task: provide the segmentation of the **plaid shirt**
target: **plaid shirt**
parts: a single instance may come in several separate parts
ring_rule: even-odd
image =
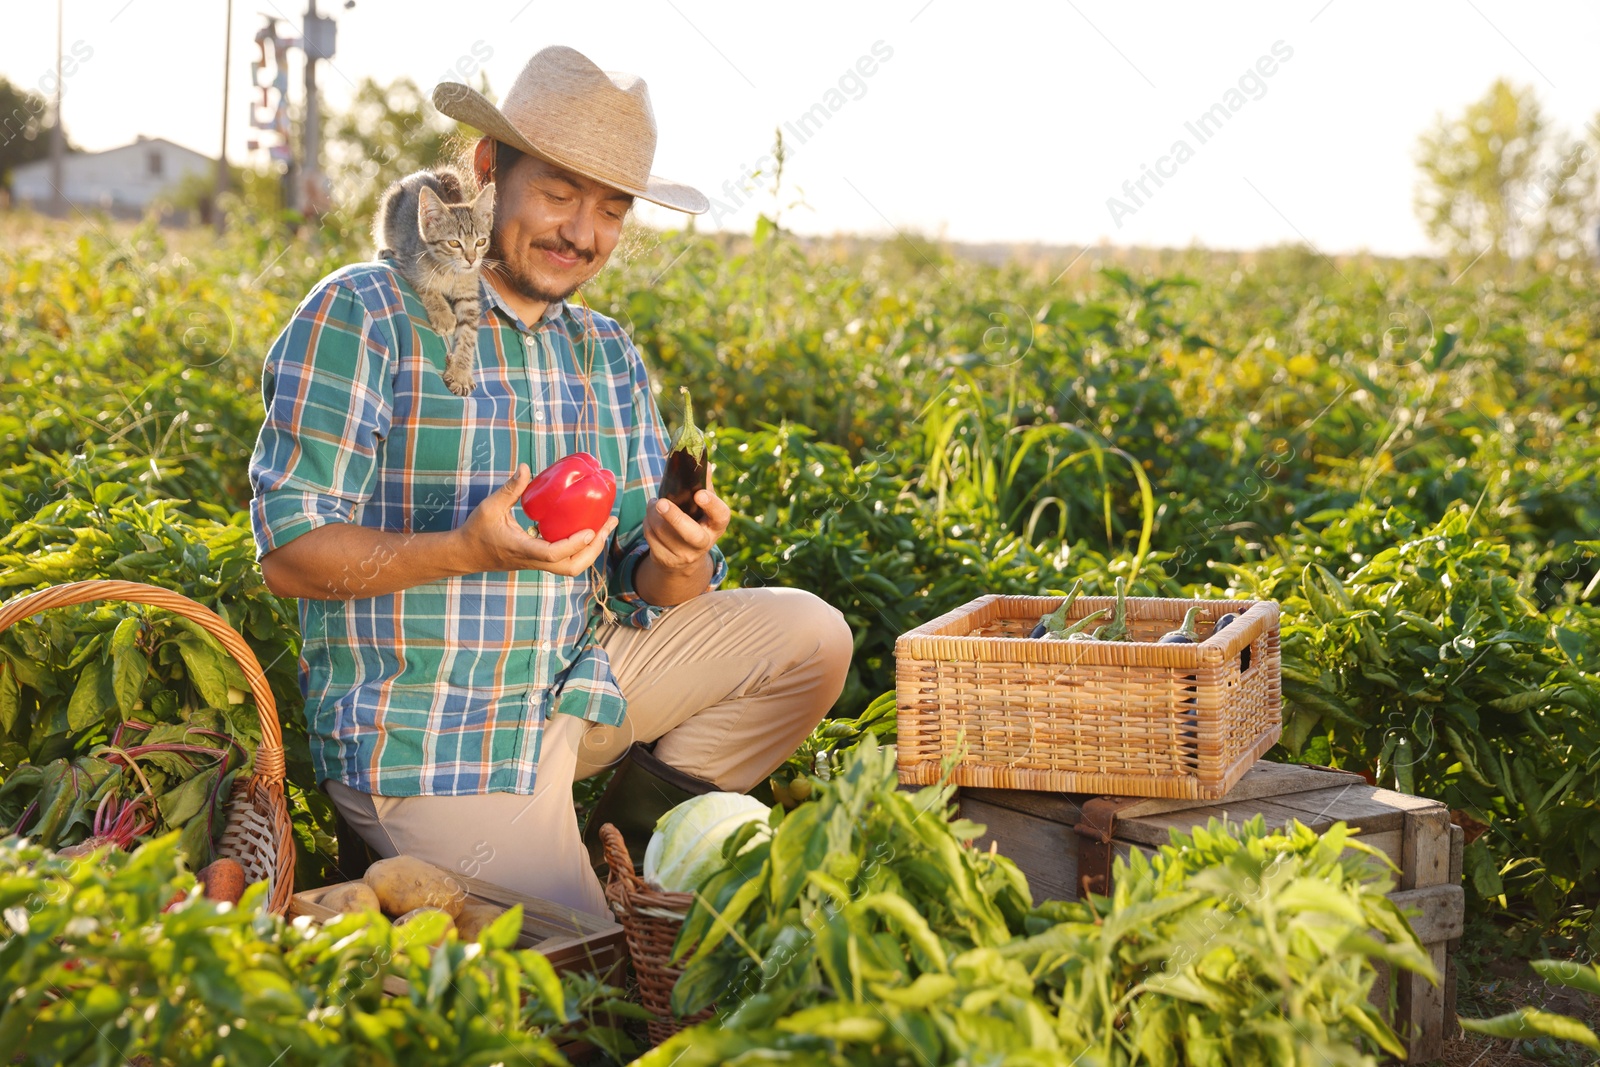
[[[268,353],[262,378],[266,415],[250,464],[252,526],[260,556],[317,527],[341,521],[399,533],[453,530],[523,462],[535,473],[575,450],[589,451],[618,476],[617,527],[604,556],[612,610],[633,626],[648,627],[663,609],[644,602],[633,588],[634,569],[649,549],[641,527],[664,470],[665,434],[642,359],[616,321],[558,301],[529,329],[484,285],[473,393],[454,396],[441,379],[447,350],[414,291],[383,263],[348,266],[324,279],[301,304]],[[591,577],[568,578],[536,570],[482,573],[443,579],[382,596],[360,597],[360,582],[383,563],[379,557],[337,579],[357,596],[346,600],[301,599],[299,606],[303,640],[299,666],[316,774],[371,794],[395,796],[534,792],[543,725],[554,712],[617,725],[627,709],[604,649],[592,641],[601,614],[591,606]],[[591,383],[597,405],[577,437],[587,399],[580,370],[586,337],[594,358]],[[721,551],[713,548],[713,588],[727,573]]]

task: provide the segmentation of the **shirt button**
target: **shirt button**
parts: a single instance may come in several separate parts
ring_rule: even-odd
[[[534,416],[536,421],[543,421],[544,417],[544,413],[542,408],[536,408]]]

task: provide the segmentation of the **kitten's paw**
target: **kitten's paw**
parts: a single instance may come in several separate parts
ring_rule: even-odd
[[[459,373],[447,369],[442,376],[448,388],[457,396],[466,396],[472,393],[475,387],[475,382],[470,371],[463,371]]]

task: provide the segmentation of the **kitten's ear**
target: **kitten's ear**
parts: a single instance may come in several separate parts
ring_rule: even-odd
[[[474,224],[481,231],[487,231],[492,225],[494,217],[495,186],[492,182],[485,185],[473,203],[472,209]]]
[[[441,199],[431,187],[424,185],[419,188],[418,211],[419,228],[424,230],[437,224],[445,215],[445,205]]]

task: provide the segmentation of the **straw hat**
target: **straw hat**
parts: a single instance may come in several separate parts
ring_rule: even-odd
[[[709,200],[695,188],[651,175],[650,171],[658,135],[645,81],[635,75],[605,72],[576,50],[560,45],[540,50],[528,61],[498,108],[465,84],[446,80],[435,87],[431,98],[437,110],[521,151],[538,156],[565,169],[671,209],[696,214],[709,210]]]

